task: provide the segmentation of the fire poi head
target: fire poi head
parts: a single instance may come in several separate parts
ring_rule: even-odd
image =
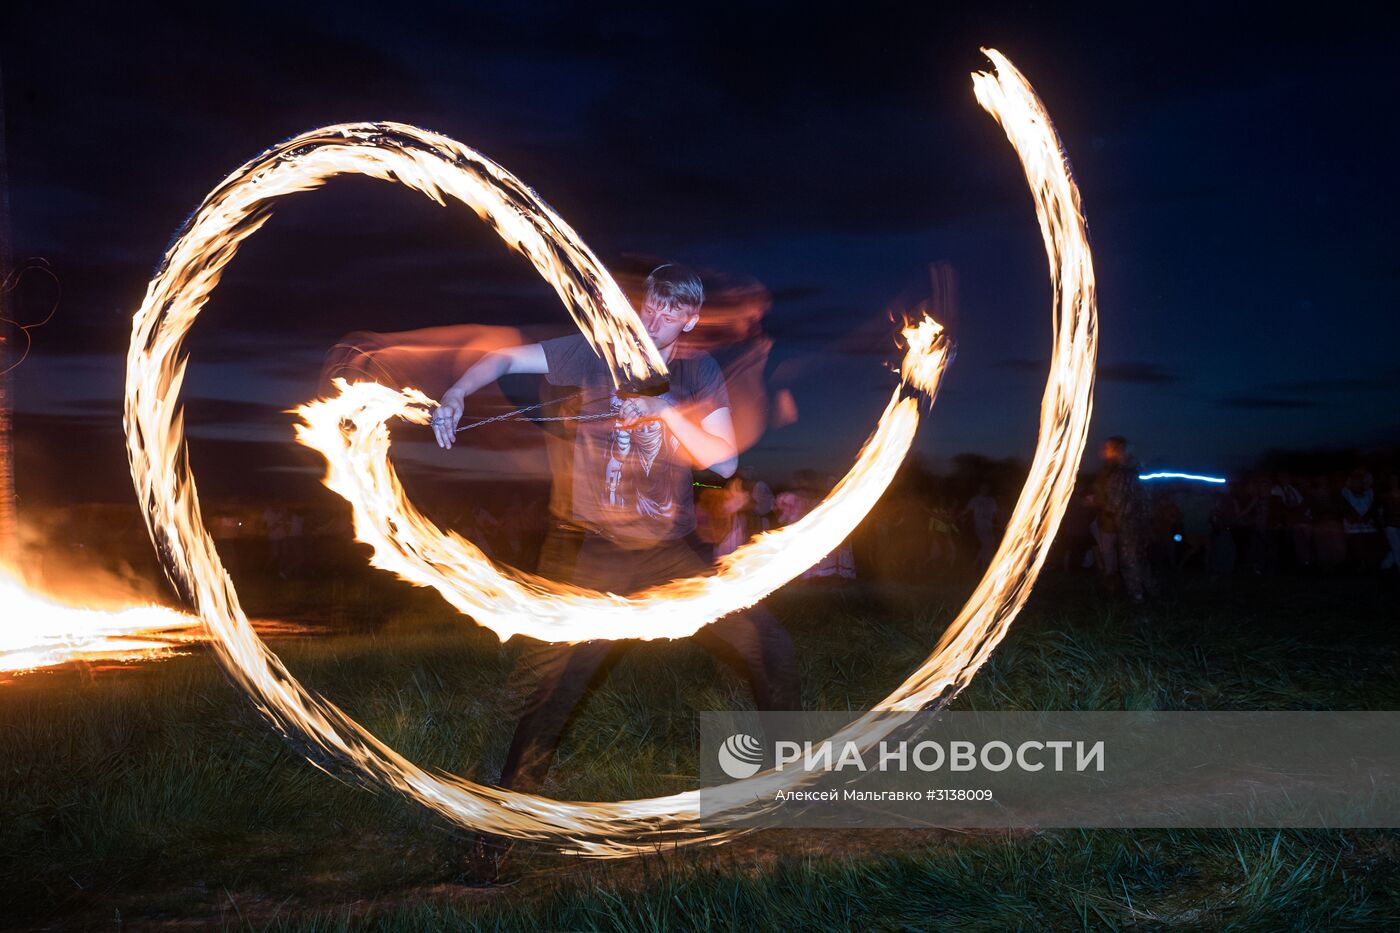
[[[568,852],[605,857],[652,851],[658,843],[685,844],[723,841],[755,806],[808,780],[802,772],[765,772],[707,792],[707,828],[698,827],[698,792],[620,802],[567,802],[481,785],[411,764],[324,698],[307,691],[253,632],[200,514],[194,479],[187,460],[178,397],[186,362],[179,354],[182,340],[241,243],[260,228],[275,200],[353,173],[400,182],[444,205],[449,197],[474,210],[551,285],[618,383],[665,378],[666,364],[615,281],[567,224],[513,175],[470,148],[441,135],[399,123],[361,123],[321,128],[286,141],[237,169],[206,198],[169,248],[135,316],[127,366],[125,422],[132,477],[165,571],[209,627],[216,659],[271,723],[323,767],[331,763],[369,786],[392,788],[465,827],[550,843]],[[677,638],[759,600],[823,557],[849,535],[887,488],[911,444],[919,417],[918,392],[933,399],[950,349],[941,326],[926,318],[903,329],[906,349],[898,386],[854,465],[821,503],[796,523],[756,537],[720,561],[713,573],[622,596],[582,590],[492,563],[472,543],[436,527],[408,502],[388,458],[390,418],[426,425],[434,401],[416,389],[337,381],[337,394],[301,406],[297,437],[327,457],[326,485],[350,502],[357,539],[372,545],[372,563],[437,592],[504,639],[518,632],[553,641],[605,638]],[[1032,465],[995,557],[975,591],[923,664],[872,710],[830,740],[871,748],[909,712],[945,703],[969,682],[1024,604],[1069,501],[1087,437],[1097,339],[1094,276],[1079,196],[1048,115],[1027,81],[1001,53],[986,49],[996,71],[972,75],[977,99],[1002,125],[1024,168],[1045,242],[1054,294],[1052,355]]]

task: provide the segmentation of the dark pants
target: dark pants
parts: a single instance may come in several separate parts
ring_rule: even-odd
[[[1103,570],[1111,587],[1117,587],[1119,572],[1127,594],[1135,601],[1143,600],[1144,591],[1154,596],[1156,592],[1156,585],[1149,565],[1145,559],[1145,549],[1138,529],[1131,525],[1121,525],[1116,531],[1100,531],[1100,547]]]
[[[576,644],[557,644],[526,638],[507,687],[518,706],[519,718],[499,783],[503,787],[535,792],[542,785],[565,729],[581,701],[602,682],[613,665],[636,641],[594,640]],[[773,615],[760,606],[722,618],[696,632],[691,638],[750,682],[759,710],[792,710],[801,709],[798,671],[792,640]],[[566,574],[574,584],[597,590],[625,594],[670,580],[702,574],[710,565],[688,540],[665,541],[638,550],[624,549],[597,535],[586,535],[579,549],[572,573]]]

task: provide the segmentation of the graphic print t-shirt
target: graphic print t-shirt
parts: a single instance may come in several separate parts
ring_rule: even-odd
[[[621,404],[606,365],[580,334],[540,342],[549,367],[547,381],[558,386],[578,386],[581,392],[578,414],[584,418],[609,412],[617,417],[577,421],[573,450],[571,510],[575,521],[614,540],[642,542],[682,538],[695,529],[692,466],[676,439],[661,421],[642,421],[625,430],[619,423]],[[677,407],[697,424],[716,410],[730,406],[722,373],[716,361],[703,351],[690,354],[679,353],[668,365],[671,388],[660,397]]]

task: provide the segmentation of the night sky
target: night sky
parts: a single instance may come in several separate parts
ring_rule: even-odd
[[[751,450],[750,461],[779,481],[797,467],[842,470],[872,427],[891,389],[896,314],[928,296],[930,264],[953,270],[958,289],[950,320],[960,351],[918,447],[935,465],[960,452],[1026,457],[1032,447],[1050,335],[1049,284],[1031,200],[1009,143],[973,99],[969,72],[988,66],[978,46],[998,47],[1027,74],[1056,120],[1083,194],[1098,273],[1102,339],[1093,435],[1128,434],[1144,464],[1212,472],[1241,469],[1271,448],[1375,447],[1400,443],[1400,253],[1396,251],[1397,23],[1317,5],[1308,16],[1160,4],[1138,13],[1062,12],[1059,4],[926,4],[764,7],[764,11],[536,4],[336,5],[239,3],[198,17],[122,7],[11,6],[0,34],[14,260],[43,256],[62,284],[61,304],[14,380],[21,492],[47,499],[130,496],[120,432],[122,365],[133,310],[173,231],[224,175],[272,143],[318,125],[379,118],[422,125],[475,146],[534,187],[614,269],[665,257],[766,286],[774,301],[766,323],[802,416]],[[465,208],[442,208],[401,187],[354,177],[281,203],[271,223],[241,251],[191,335],[190,436],[202,492],[241,494],[315,481],[281,411],[313,396],[324,352],[349,330],[392,331],[460,323],[523,325],[545,336],[571,327],[553,294]],[[395,449],[461,477],[531,469],[528,460],[406,444]],[[53,291],[46,277],[29,275],[12,304],[18,317],[43,315]]]

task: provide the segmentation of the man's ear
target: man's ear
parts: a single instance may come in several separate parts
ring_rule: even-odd
[[[693,314],[688,320],[683,329],[682,333],[687,333],[693,330],[698,323],[699,318],[699,314]]]

